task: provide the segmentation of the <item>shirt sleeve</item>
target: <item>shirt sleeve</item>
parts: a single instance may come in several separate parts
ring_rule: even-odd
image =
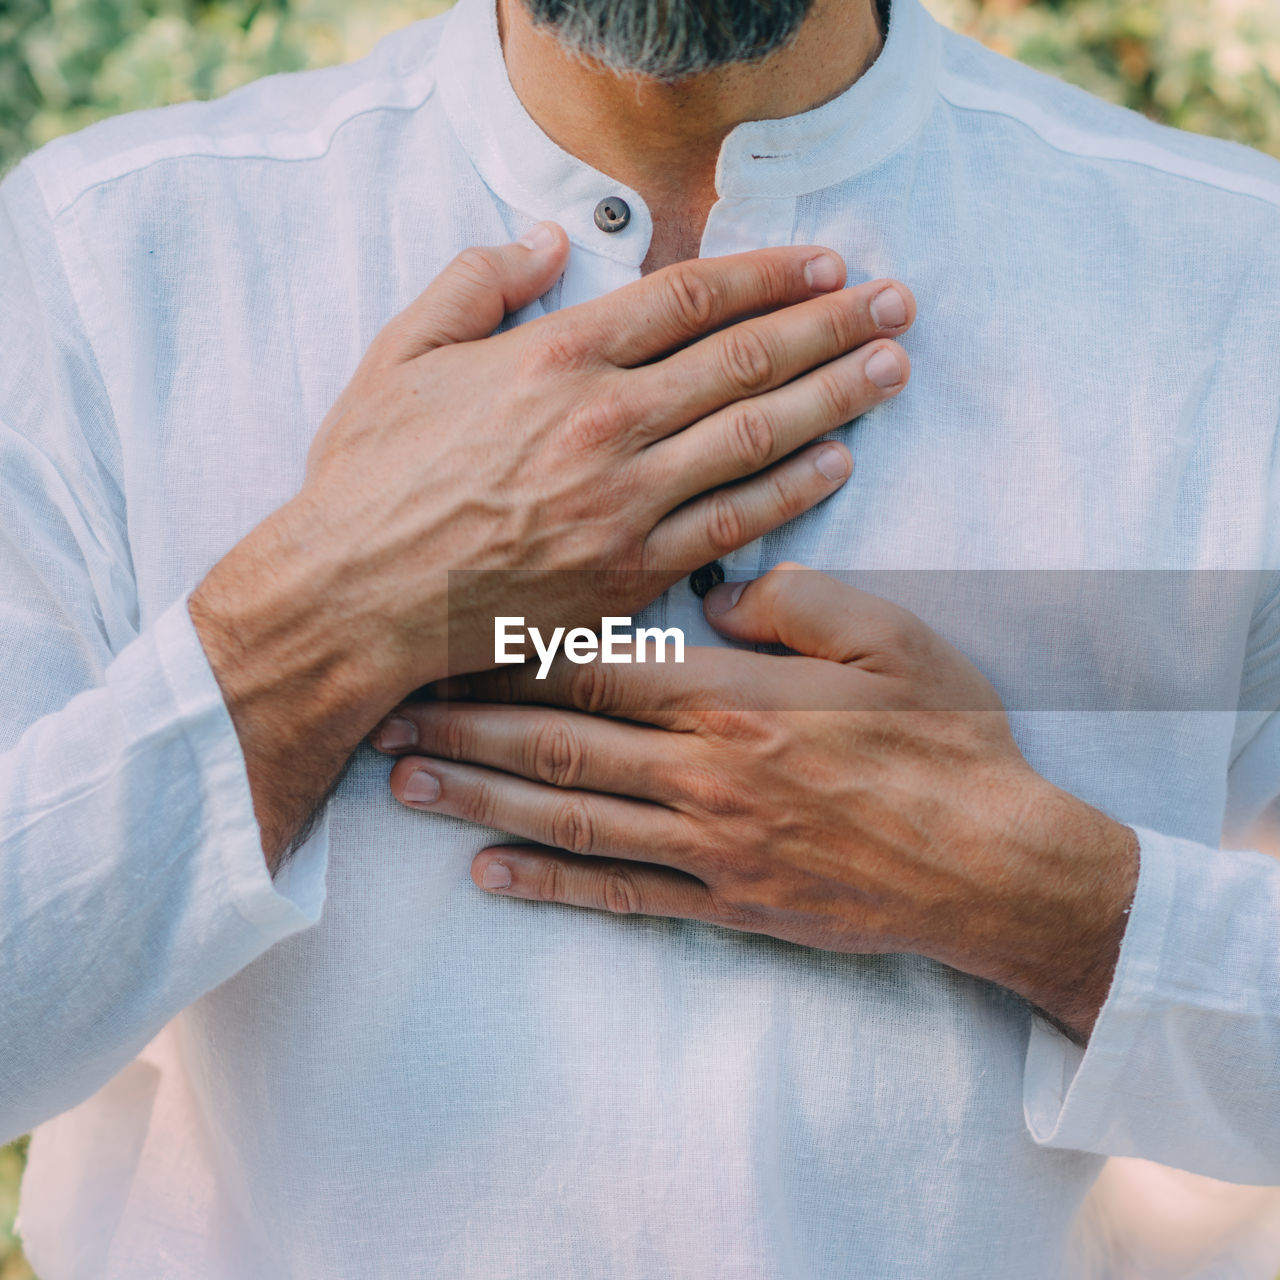
[[[138,623],[118,432],[35,181],[21,165],[0,186],[0,495],[0,973],[0,1141],[15,1135],[86,1098],[125,1066],[175,1014],[292,933],[316,923],[323,901],[328,836],[323,822],[273,882],[266,868],[241,748],[182,596],[145,628]]]
[[[1033,1019],[1024,1079],[1025,1116],[1032,1136],[1041,1145],[1147,1159],[1234,1183],[1280,1185],[1280,868],[1276,797],[1280,787],[1280,715],[1266,709],[1280,704],[1280,593],[1277,589],[1256,616],[1249,638],[1233,762],[1229,775],[1226,843],[1250,832],[1268,851],[1213,847],[1139,827],[1140,875],[1113,982],[1086,1049],[1080,1048],[1039,1017]]]

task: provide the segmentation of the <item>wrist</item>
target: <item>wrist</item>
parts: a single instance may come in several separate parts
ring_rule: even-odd
[[[1053,899],[1059,924],[1048,932],[1050,944],[1047,955],[1036,956],[1018,975],[1015,989],[1081,1043],[1086,1042],[1110,990],[1137,885],[1139,848],[1136,833],[1075,797],[1055,789],[1054,803],[1046,803],[1040,847],[1045,851],[1046,867],[1070,868],[1070,874],[1060,873],[1049,880],[1057,889]]]
[[[411,687],[393,648],[343,589],[348,567],[327,551],[325,534],[299,506],[287,505],[268,518],[218,562],[189,598],[189,614],[223,696],[242,750],[267,863],[271,870],[304,830],[366,733]]]
[[[274,512],[219,561],[189,597],[189,613],[244,745],[269,733],[281,749],[316,751],[320,744],[349,753],[378,720],[416,687],[447,673],[421,661],[397,630],[389,610],[370,595],[370,576],[348,561],[323,512],[300,497]],[[420,648],[433,652],[441,646],[425,645]]]
[[[1080,1043],[1086,1042],[1110,989],[1137,884],[1138,840],[1132,829],[1037,776],[1034,785],[1017,806],[1007,876],[989,925],[974,931],[978,946],[961,960],[951,959],[950,963],[1000,984],[1022,996]]]

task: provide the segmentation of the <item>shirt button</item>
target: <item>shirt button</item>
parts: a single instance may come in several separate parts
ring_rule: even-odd
[[[628,225],[631,217],[631,211],[628,203],[615,195],[601,200],[597,205],[594,212],[594,220],[597,227],[603,232],[612,233],[620,231]]]
[[[714,561],[696,570],[689,578],[689,585],[694,594],[700,598],[704,598],[713,587],[725,581],[725,571],[720,561]]]

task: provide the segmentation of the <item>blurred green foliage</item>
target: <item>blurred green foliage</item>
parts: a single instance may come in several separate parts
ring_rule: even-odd
[[[120,111],[219,94],[269,72],[327,64],[364,55],[384,32],[444,9],[448,0],[0,0],[0,167],[56,135]],[[1013,56],[1170,124],[1247,142],[1280,156],[1280,4],[1275,0],[925,0],[939,18]]]
[[[26,1139],[0,1149],[0,1280],[31,1280],[31,1273],[22,1256],[13,1228],[17,1207],[18,1187],[26,1149]]]
[[[448,7],[443,0],[0,0],[0,170],[55,136],[121,111],[222,94],[263,74],[329,64],[363,56],[383,33]],[[1280,157],[1280,0],[924,0],[938,18],[1003,52],[1168,124],[1252,144]],[[12,1231],[25,1142],[0,1148],[0,1280],[31,1280]]]
[[[383,33],[448,7],[445,0],[213,0],[0,0],[0,168],[49,139],[104,117],[128,110],[220,95],[264,74],[329,64],[363,56]]]
[[[973,0],[924,0],[939,19],[1007,54],[1076,84],[1108,100],[1140,111],[1164,123],[1253,145],[1280,158],[1280,0]]]

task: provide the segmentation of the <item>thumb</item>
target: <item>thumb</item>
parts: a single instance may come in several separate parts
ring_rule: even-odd
[[[711,625],[725,637],[752,643],[780,644],[803,655],[844,663],[857,662],[892,645],[917,620],[908,611],[818,571],[793,563],[782,563],[751,583],[721,583],[705,595],[704,611]]]
[[[500,246],[468,248],[455,257],[410,306],[392,320],[375,339],[378,363],[405,363],[441,346],[481,339],[491,335],[507,314],[531,303],[552,285],[567,265],[569,242],[564,230],[553,222],[541,222],[517,241]]]

